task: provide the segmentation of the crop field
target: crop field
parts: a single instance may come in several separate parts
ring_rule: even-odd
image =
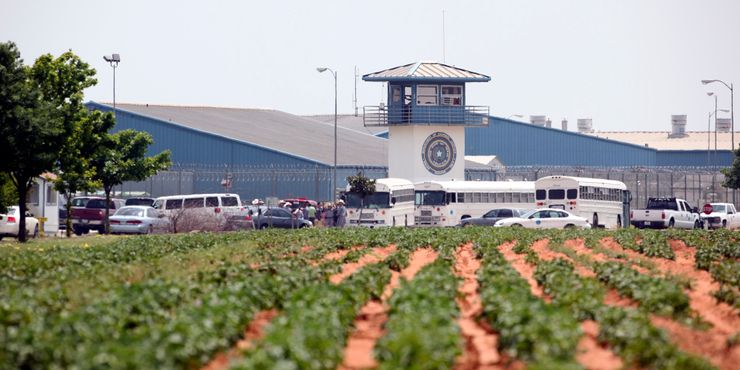
[[[727,231],[543,230],[476,228],[460,229],[317,229],[127,237],[104,236],[66,240],[43,240],[25,244],[0,243],[0,369],[446,369],[740,369],[740,233]]]

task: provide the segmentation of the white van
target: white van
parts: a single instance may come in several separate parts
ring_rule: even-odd
[[[198,194],[167,196],[156,198],[153,205],[160,213],[170,218],[187,214],[221,222],[226,219],[225,215],[240,212],[242,209],[240,198],[238,194],[222,193],[215,193],[211,194]]]

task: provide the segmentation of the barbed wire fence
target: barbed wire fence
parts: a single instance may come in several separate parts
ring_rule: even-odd
[[[332,167],[318,166],[279,166],[275,165],[247,166],[196,164],[175,164],[168,171],[164,171],[141,182],[127,182],[115,189],[117,193],[125,196],[144,195],[156,197],[160,196],[181,194],[230,192],[239,194],[244,200],[255,198],[275,197],[279,198],[304,197],[319,200],[332,200],[331,184],[333,175]],[[737,191],[721,187],[725,177],[718,168],[706,167],[583,167],[561,166],[512,166],[504,168],[478,168],[466,170],[466,180],[479,181],[495,181],[518,180],[533,181],[544,176],[557,175],[599,178],[617,180],[625,183],[633,198],[631,206],[635,208],[645,207],[648,197],[663,196],[674,196],[688,200],[692,205],[700,206],[706,202],[725,202],[736,203],[738,196]],[[361,172],[371,178],[388,177],[387,167],[339,166],[337,170],[337,189],[346,188],[346,177]]]

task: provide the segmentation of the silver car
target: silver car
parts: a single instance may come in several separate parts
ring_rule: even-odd
[[[110,229],[111,233],[143,234],[149,234],[155,231],[166,229],[168,225],[169,221],[163,217],[151,206],[124,206],[117,210],[115,214],[110,217]]]

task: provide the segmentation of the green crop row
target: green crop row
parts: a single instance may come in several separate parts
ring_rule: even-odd
[[[598,339],[609,344],[612,349],[623,358],[628,367],[659,369],[710,369],[713,367],[702,359],[683,353],[674,345],[669,342],[664,332],[654,327],[645,313],[634,310],[607,306],[603,304],[604,290],[595,279],[581,277],[575,273],[573,266],[570,262],[560,259],[544,261],[537,266],[535,277],[546,293],[553,297],[553,304],[568,308],[581,320],[592,319],[599,323],[600,330]]]
[[[343,352],[352,323],[361,305],[372,297],[378,299],[384,287],[390,281],[390,272],[383,263],[366,266],[353,274],[338,286],[326,282],[309,285],[292,293],[284,306],[283,313],[273,321],[265,336],[255,349],[247,353],[245,358],[232,366],[237,369],[334,369],[341,363]]]
[[[456,357],[461,352],[461,341],[460,332],[455,320],[458,315],[458,308],[455,300],[459,279],[453,274],[449,260],[439,259],[421,269],[411,281],[402,280],[400,287],[396,289],[389,302],[390,308],[388,320],[385,325],[386,333],[378,342],[375,349],[376,357],[380,363],[379,369],[451,369]]]
[[[675,253],[668,243],[665,233],[660,231],[652,230],[624,229],[620,229],[614,232],[614,238],[623,248],[632,250],[650,257],[657,257],[675,260]],[[640,243],[636,242],[638,237],[642,237]]]
[[[634,299],[640,303],[640,308],[652,313],[676,317],[688,317],[690,313],[689,299],[680,285],[673,281],[657,277],[644,275],[623,264],[616,262],[606,262],[602,263],[595,263],[593,268],[599,279],[618,291],[622,295]]]
[[[500,335],[499,348],[517,358],[534,361],[535,364],[544,364],[550,362],[558,363],[569,368],[575,366],[574,357],[577,344],[582,334],[577,321],[566,308],[547,304],[531,294],[529,285],[507,262],[503,256],[496,248],[498,244],[481,244],[483,260],[478,276],[484,317]]]

